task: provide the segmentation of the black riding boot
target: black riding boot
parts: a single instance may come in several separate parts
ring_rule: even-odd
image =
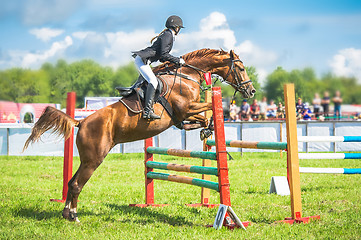
[[[145,106],[143,114],[143,118],[145,119],[149,119],[153,120],[154,119],[160,119],[161,117],[157,115],[153,112],[153,103],[154,99],[155,91],[154,87],[150,84],[148,84],[147,90],[145,96]]]

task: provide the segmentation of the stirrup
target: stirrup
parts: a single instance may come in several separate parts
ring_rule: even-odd
[[[161,117],[157,115],[151,110],[147,111],[148,110],[144,110],[143,115],[143,119],[155,120],[156,119],[161,119]]]

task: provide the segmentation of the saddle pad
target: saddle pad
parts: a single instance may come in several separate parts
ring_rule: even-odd
[[[123,99],[118,100],[123,103],[128,109],[129,110],[134,113],[137,114],[141,113],[143,111],[143,107],[144,103],[141,101],[137,92],[133,92],[133,93],[126,97],[121,98]]]

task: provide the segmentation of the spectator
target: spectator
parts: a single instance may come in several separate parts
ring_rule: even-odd
[[[355,113],[355,115],[353,119],[357,121],[360,121],[361,119],[361,114],[359,113]]]
[[[240,122],[241,120],[239,118],[239,114],[237,114],[235,120],[235,122]]]
[[[267,103],[267,98],[264,96],[262,99],[262,100],[259,105],[259,120],[266,120],[267,118],[266,113],[268,104]]]
[[[335,93],[335,95],[332,100],[334,104],[334,117],[340,119],[341,117],[341,104],[343,100],[341,97],[340,91],[337,90]]]
[[[250,110],[251,118],[253,119],[257,118],[258,119],[260,111],[259,106],[257,99],[254,99],[252,105],[250,106]]]
[[[326,91],[325,90],[324,95],[321,101],[321,104],[323,108],[323,113],[325,118],[326,116],[326,119],[329,115],[329,108],[330,100],[329,93]]]
[[[302,98],[298,98],[298,100],[296,104],[296,115],[297,119],[302,119],[303,117],[302,115],[304,110],[304,106],[305,106],[302,100]]]
[[[279,102],[277,109],[277,113],[276,117],[281,119],[285,118],[285,110],[281,102]]]
[[[246,99],[244,99],[241,106],[240,116],[241,120],[246,119],[244,120],[248,120],[249,115],[250,111],[250,105],[248,104]]]
[[[229,108],[230,112],[230,121],[234,122],[235,120],[236,122],[236,117],[238,112],[238,108],[236,104],[235,105],[235,100],[232,100]]]
[[[248,118],[245,119],[245,121],[253,122],[254,121],[251,116],[251,113],[250,115],[249,113]]]
[[[312,119],[312,112],[309,107],[309,104],[307,103],[305,103],[304,106],[302,113],[302,116],[303,120],[308,120],[308,121]]]
[[[321,106],[321,98],[320,98],[318,93],[315,93],[315,95],[312,102],[313,106],[313,111],[315,115],[316,118],[318,119]]]
[[[274,104],[274,100],[270,100],[270,105],[268,105],[267,112],[267,117],[275,118],[276,116],[277,111],[277,107],[275,103]]]

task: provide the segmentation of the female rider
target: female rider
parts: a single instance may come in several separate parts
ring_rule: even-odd
[[[142,50],[134,52],[133,56],[135,59],[135,64],[137,68],[140,73],[148,83],[147,90],[145,96],[145,106],[143,114],[143,118],[151,120],[156,119],[160,119],[160,116],[156,115],[153,111],[153,104],[155,92],[157,88],[158,83],[157,79],[152,70],[149,64],[158,60],[162,62],[169,61],[179,66],[185,63],[183,59],[178,57],[172,56],[169,52],[171,51],[175,37],[183,27],[183,23],[182,19],[178,16],[172,15],[167,20],[165,25],[166,27],[158,36],[154,37],[151,41],[152,45]],[[153,42],[156,38],[156,40],[153,44]]]

